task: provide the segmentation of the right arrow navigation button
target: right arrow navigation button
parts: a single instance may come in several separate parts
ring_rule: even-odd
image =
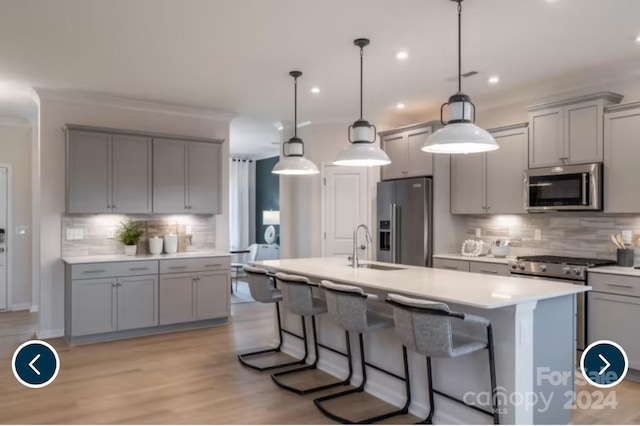
[[[610,388],[620,383],[626,375],[628,370],[628,361],[627,354],[621,346],[614,342],[606,340],[601,340],[593,343],[586,348],[581,357],[580,367],[583,375],[588,382],[593,385],[600,388]]]

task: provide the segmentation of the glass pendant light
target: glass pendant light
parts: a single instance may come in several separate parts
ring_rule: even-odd
[[[310,175],[319,173],[317,166],[311,161],[304,157],[304,143],[301,139],[297,137],[297,80],[303,73],[299,71],[292,71],[289,73],[294,79],[294,136],[283,144],[283,155],[272,170],[272,173],[286,175]]]
[[[496,150],[499,146],[491,134],[485,130],[475,125],[475,106],[468,95],[462,93],[461,86],[462,75],[461,62],[461,15],[462,9],[461,4],[463,0],[450,0],[458,3],[458,92],[449,98],[448,102],[441,106],[441,121],[444,127],[433,133],[427,140],[421,149],[426,152],[451,154],[474,153],[486,152]],[[443,118],[443,110],[447,104],[449,108],[449,121],[445,122]]]
[[[386,153],[375,144],[377,137],[376,127],[363,119],[363,50],[370,42],[368,39],[362,38],[354,40],[354,44],[360,48],[360,118],[351,125],[348,130],[348,136],[350,145],[341,151],[333,164],[341,166],[379,166],[392,163]]]

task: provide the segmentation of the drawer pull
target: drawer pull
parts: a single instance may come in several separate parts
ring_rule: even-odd
[[[218,267],[222,265],[220,264],[207,264],[209,265],[205,265],[205,267]]]
[[[188,267],[186,266],[174,266],[167,268],[171,270],[181,269],[185,269]]]
[[[150,268],[144,267],[138,267],[136,268],[129,268],[129,271],[145,271],[149,269]]]
[[[86,270],[88,271],[83,271],[83,273],[88,274],[100,273],[104,273],[107,271],[103,270]]]
[[[497,271],[485,270],[480,270],[480,272],[486,274],[490,274],[497,275],[498,273]]]
[[[443,266],[443,269],[454,270],[458,270],[458,268],[453,266]]]
[[[608,286],[620,288],[633,289],[633,286],[629,285],[616,284],[608,283],[607,283]]]

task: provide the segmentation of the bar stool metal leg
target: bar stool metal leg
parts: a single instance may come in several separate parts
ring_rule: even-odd
[[[346,379],[336,382],[327,384],[305,389],[299,389],[283,383],[279,379],[282,377],[309,370],[317,369],[319,357],[319,352],[315,316],[311,316],[315,355],[312,363],[299,368],[294,368],[286,371],[275,373],[271,375],[272,380],[280,387],[291,392],[301,395],[303,395],[328,389],[340,386],[345,386],[350,384],[352,373],[351,351],[348,333],[345,333],[346,341],[348,365],[348,376]],[[306,338],[305,341],[305,354],[307,350],[306,347]],[[303,332],[306,337],[306,327]]]
[[[394,416],[407,414],[411,401],[411,395],[409,373],[407,351],[405,346],[402,347],[403,351],[403,357],[406,397],[406,401],[404,406],[397,410],[377,416],[366,419],[355,421],[336,415],[323,406],[322,403],[331,400],[340,398],[351,394],[364,392],[367,381],[366,366],[367,366],[364,349],[363,334],[359,333],[360,358],[362,369],[362,380],[359,386],[352,389],[318,398],[314,400],[315,404],[322,413],[333,420],[346,424],[352,424],[357,423],[365,424],[374,423]],[[385,372],[385,370],[379,369],[380,371]]]
[[[250,363],[248,358],[269,353],[280,353],[283,342],[283,337],[280,313],[279,303],[276,303],[276,312],[278,327],[279,342],[277,347],[241,354],[238,355],[238,360],[245,366],[260,371],[265,371],[299,365],[305,364],[308,356],[306,329],[304,317],[301,317],[301,321],[303,330],[303,338],[305,350],[305,353],[303,358],[294,361],[278,364],[261,367]]]
[[[488,353],[489,355],[490,371],[492,394],[492,400],[493,416],[494,424],[499,424],[499,411],[497,397],[497,386],[496,371],[492,327],[490,323],[487,328]]]

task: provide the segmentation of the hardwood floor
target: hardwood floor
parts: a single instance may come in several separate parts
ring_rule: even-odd
[[[236,359],[236,351],[267,344],[273,334],[272,307],[256,303],[233,304],[233,324],[215,328],[82,346],[70,347],[61,339],[49,340],[59,352],[61,363],[60,373],[54,383],[44,389],[29,389],[22,386],[13,378],[9,364],[13,351],[18,344],[32,337],[36,317],[25,312],[0,314],[0,395],[0,423],[129,424],[331,424],[315,407],[311,401],[319,395],[298,396],[280,389],[274,385],[268,375],[241,366]],[[618,407],[614,410],[574,410],[573,423],[600,424],[640,423],[640,385],[628,381],[616,388]],[[370,416],[389,408],[368,395],[358,395],[335,406],[345,416]],[[411,415],[393,419],[392,423],[411,423],[418,420]],[[309,382],[319,380],[312,374],[307,377]]]

